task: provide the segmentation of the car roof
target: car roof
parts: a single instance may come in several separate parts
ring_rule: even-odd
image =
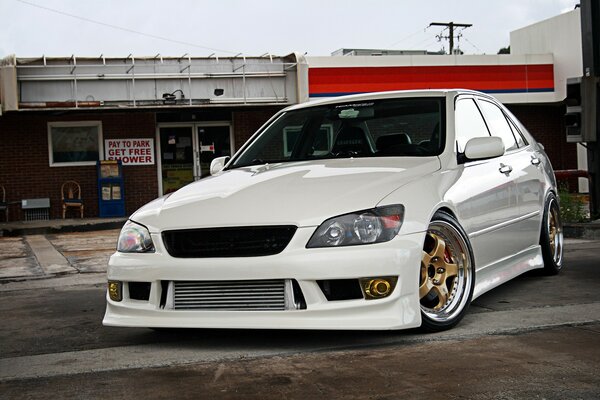
[[[406,90],[364,93],[358,94],[339,96],[324,99],[312,100],[285,108],[283,111],[287,111],[300,109],[323,105],[338,104],[358,101],[379,100],[383,99],[421,97],[445,97],[449,95],[455,96],[461,94],[466,94],[477,95],[493,99],[493,97],[481,92],[465,89],[433,89],[431,90]]]

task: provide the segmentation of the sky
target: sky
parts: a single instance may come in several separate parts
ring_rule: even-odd
[[[448,35],[439,27],[428,27],[431,22],[452,22],[474,25],[459,32],[458,47],[466,54],[496,54],[500,48],[509,46],[509,32],[573,9],[579,0],[294,0],[0,0],[0,58],[13,54],[18,57],[65,56],[91,57],[103,55],[107,57],[148,56],[181,56],[187,54],[198,57],[211,55],[228,56],[236,55],[259,56],[264,54],[285,55],[295,51],[312,56],[325,56],[340,48],[375,48],[438,51],[443,48],[448,49],[447,41],[437,41],[436,35]]]

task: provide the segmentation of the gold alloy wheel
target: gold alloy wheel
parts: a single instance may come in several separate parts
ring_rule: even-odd
[[[556,200],[552,199],[549,205],[548,225],[547,226],[550,250],[553,260],[556,265],[560,265],[562,260],[562,249],[563,241],[562,224],[560,218],[559,210],[556,204]]]
[[[423,250],[423,255],[421,267],[421,275],[419,293],[421,299],[429,295],[434,295],[437,303],[432,309],[439,310],[445,305],[453,291],[455,277],[458,276],[458,265],[454,263],[444,240],[439,236],[432,233],[428,233],[428,239],[431,243],[431,249]]]
[[[435,321],[444,322],[450,321],[463,310],[468,300],[472,277],[471,270],[471,259],[466,241],[460,233],[453,225],[443,221],[433,221],[427,232],[423,251],[420,272],[419,293],[421,309],[425,315]]]

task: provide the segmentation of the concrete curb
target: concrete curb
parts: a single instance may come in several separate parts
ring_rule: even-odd
[[[568,238],[584,239],[593,240],[600,240],[600,222],[591,222],[589,223],[569,223],[563,225],[563,232],[565,237]]]

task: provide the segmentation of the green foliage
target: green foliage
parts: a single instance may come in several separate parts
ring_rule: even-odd
[[[582,198],[576,194],[570,193],[567,187],[563,185],[559,189],[560,206],[561,218],[563,223],[567,222],[568,223],[584,222],[586,219],[586,215]]]

